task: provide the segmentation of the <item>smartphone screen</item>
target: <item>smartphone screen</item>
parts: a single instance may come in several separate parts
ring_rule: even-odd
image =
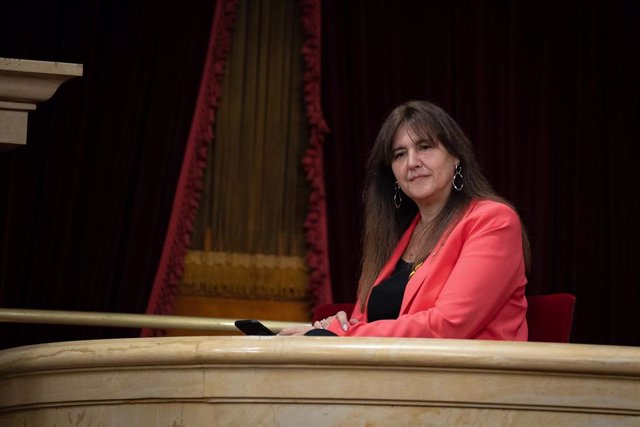
[[[257,320],[238,320],[234,322],[236,327],[240,330],[247,335],[257,335],[264,336],[277,335]]]

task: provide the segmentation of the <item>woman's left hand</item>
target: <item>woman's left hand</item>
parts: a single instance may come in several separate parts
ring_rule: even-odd
[[[340,311],[334,315],[316,322],[312,325],[316,328],[326,329],[333,320],[338,319],[340,325],[342,329],[346,332],[348,331],[350,326],[354,325],[359,322],[354,319],[349,320],[347,315],[345,311]]]
[[[342,328],[345,332],[348,331],[349,327],[359,322],[354,319],[349,320],[345,311],[341,311],[336,314],[325,319],[314,322],[312,326],[300,325],[284,328],[282,329],[278,335],[284,336],[299,335],[304,335],[311,330],[316,329],[326,329],[332,321],[337,318]]]

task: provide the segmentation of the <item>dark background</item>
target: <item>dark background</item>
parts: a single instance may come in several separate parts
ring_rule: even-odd
[[[324,112],[332,132],[325,146],[331,264],[335,299],[340,302],[353,301],[359,258],[358,246],[364,159],[385,116],[396,105],[409,99],[426,99],[438,103],[456,119],[474,143],[481,166],[496,190],[516,206],[530,234],[533,262],[527,293],[571,292],[577,296],[573,342],[640,345],[640,276],[634,265],[640,235],[635,213],[640,107],[639,63],[638,59],[640,2],[574,1],[331,1],[323,2]]]
[[[150,294],[167,227],[183,153],[189,131],[205,58],[215,1],[136,2],[103,0],[63,1],[26,1],[3,4],[3,24],[0,28],[0,57],[84,63],[84,76],[64,83],[50,101],[43,103],[29,116],[28,145],[0,154],[0,307],[143,313]],[[39,342],[139,335],[139,330],[35,325],[0,324],[0,344],[5,347]]]
[[[354,301],[359,259],[359,234],[364,160],[385,115],[396,105],[409,99],[430,99],[449,111],[473,140],[483,170],[499,192],[516,205],[529,232],[534,256],[528,293],[572,292],[578,297],[573,342],[640,345],[640,276],[633,267],[639,232],[634,213],[637,180],[640,100],[638,50],[640,9],[633,1],[323,1],[323,110],[332,133],[327,136],[325,155],[333,295],[337,302]],[[85,76],[65,83],[53,97],[29,116],[28,145],[0,154],[0,307],[8,307],[144,313],[160,255],[203,66],[215,1],[154,2],[33,0],[3,4],[3,24],[0,28],[0,57],[83,63]],[[7,324],[0,326],[0,347],[40,342],[138,335],[138,330]]]

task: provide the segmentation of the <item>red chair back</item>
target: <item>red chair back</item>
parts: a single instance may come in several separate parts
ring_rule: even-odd
[[[565,343],[569,342],[574,313],[575,299],[574,295],[566,293],[560,293],[556,294],[552,294],[527,297],[528,305],[528,310],[526,315],[529,331],[529,341],[546,342],[554,342]],[[349,317],[355,305],[356,304],[346,303],[339,303],[335,304],[326,304],[316,307],[313,317],[313,322],[326,318],[335,314],[339,311],[345,311]]]
[[[556,294],[552,294],[527,297],[528,305],[528,310],[526,315],[529,331],[529,341],[567,343],[569,342],[574,314],[575,300],[575,296],[567,293],[560,293]]]

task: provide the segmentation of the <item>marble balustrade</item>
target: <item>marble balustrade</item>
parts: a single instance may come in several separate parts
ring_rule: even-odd
[[[224,336],[123,339],[69,342],[38,345],[0,351],[0,426],[15,426],[255,426],[475,425],[640,426],[640,348],[609,346],[424,339]]]

